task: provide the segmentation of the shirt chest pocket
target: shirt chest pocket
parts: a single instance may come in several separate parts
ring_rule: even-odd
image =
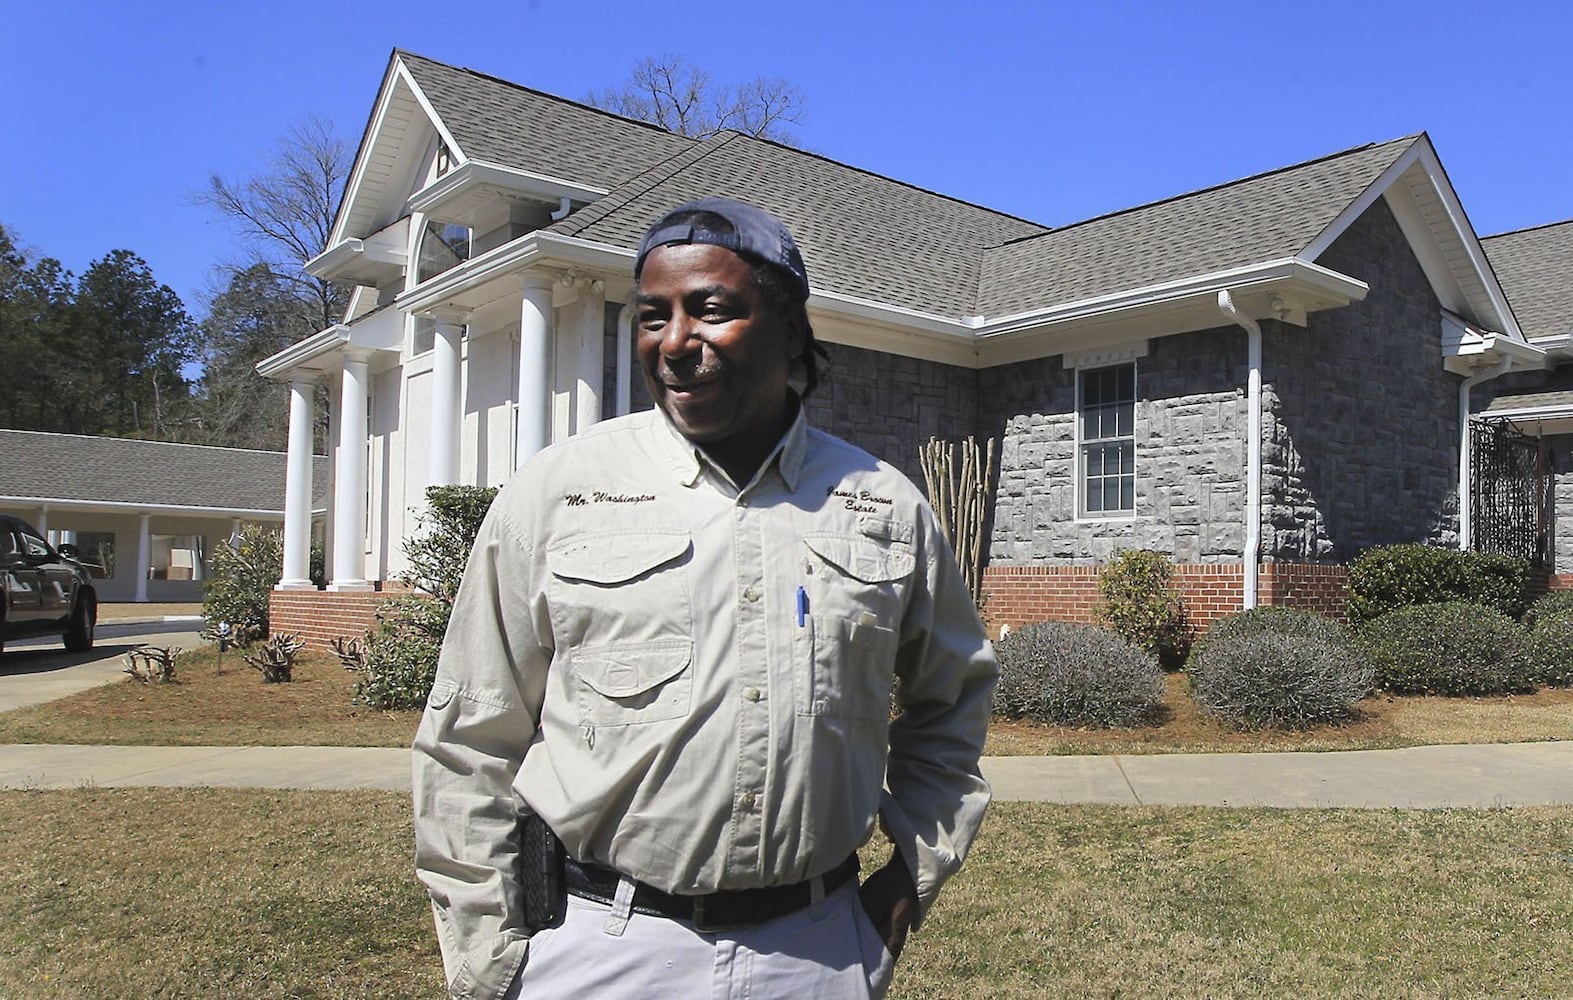
[[[899,623],[916,561],[909,543],[876,534],[817,532],[803,534],[806,556],[805,613],[795,641],[795,707],[798,714],[888,723]]]
[[[693,546],[687,532],[641,531],[579,535],[558,543],[548,550],[548,601],[558,649],[568,651],[562,663],[578,705],[581,723],[594,726],[627,725],[680,717],[688,712],[691,700],[692,622],[687,572]]]

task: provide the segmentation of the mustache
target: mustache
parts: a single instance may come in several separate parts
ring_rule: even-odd
[[[712,361],[708,364],[696,363],[692,366],[680,366],[676,369],[666,362],[660,363],[656,368],[655,375],[658,381],[666,385],[695,383],[717,378],[724,374],[727,367],[724,362]]]

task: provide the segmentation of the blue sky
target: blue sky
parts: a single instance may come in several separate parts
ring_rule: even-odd
[[[40,3],[0,0],[0,49],[7,96],[0,109],[8,155],[0,158],[0,220],[36,253],[54,256],[76,271],[114,248],[131,248],[199,314],[213,264],[233,246],[233,234],[193,198],[213,172],[237,179],[259,168],[290,124],[313,112],[330,119],[353,145],[359,138],[394,46],[568,97],[619,83],[641,56],[677,52],[727,82],[762,74],[791,78],[809,98],[802,143],[825,156],[1051,225],[1064,224],[1360,145],[1427,129],[1478,234],[1490,234],[1573,217],[1573,6],[1557,3],[1364,2],[1064,3],[793,2],[773,4],[534,0],[507,3],[202,2]]]

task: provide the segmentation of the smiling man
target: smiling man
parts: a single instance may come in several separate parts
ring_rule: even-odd
[[[920,493],[890,465],[808,425],[800,402],[820,380],[805,266],[787,227],[755,205],[708,197],[673,209],[646,233],[636,260],[637,353],[656,409],[605,423],[535,456],[497,497],[477,540],[452,614],[435,684],[414,746],[417,870],[431,897],[447,976],[454,997],[649,997],[857,998],[883,995],[905,941],[966,853],[989,799],[978,765],[997,670],[982,627],[949,549]],[[860,884],[857,853],[879,822],[895,850]]]

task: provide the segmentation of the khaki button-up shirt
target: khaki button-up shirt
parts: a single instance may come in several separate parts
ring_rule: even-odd
[[[476,541],[454,608],[434,687],[414,745],[418,874],[431,894],[450,988],[458,996],[497,996],[525,959],[515,829],[521,809],[541,814],[575,858],[608,866],[671,893],[694,894],[799,882],[832,869],[867,839],[878,816],[912,872],[923,912],[960,863],[989,799],[978,766],[997,669],[971,598],[926,502],[902,474],[798,418],[753,480],[740,489],[656,411],[610,421],[536,456],[497,497]]]

